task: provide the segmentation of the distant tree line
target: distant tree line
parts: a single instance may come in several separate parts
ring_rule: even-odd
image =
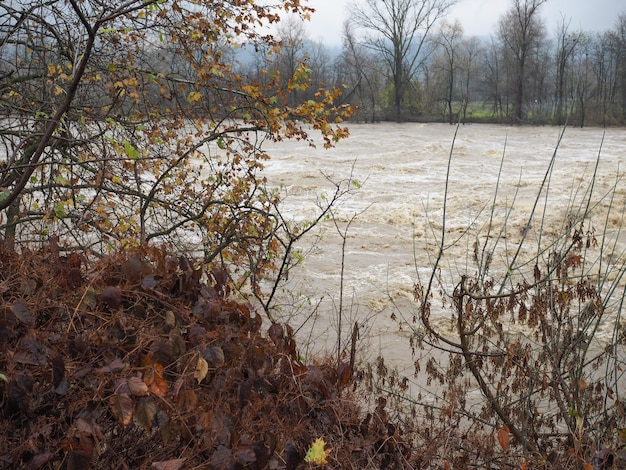
[[[297,17],[283,23],[278,33],[283,42],[279,53],[256,57],[257,70],[263,70],[258,61],[269,61],[280,76],[291,77],[296,69],[303,66],[312,79],[312,86],[305,90],[294,90],[293,100],[315,96],[316,86],[331,85],[344,87],[343,99],[356,107],[354,119],[366,122],[384,120],[408,121],[483,122],[574,125],[626,125],[626,12],[617,17],[613,28],[599,34],[574,29],[565,14],[555,25],[547,25],[540,15],[542,5],[548,0],[512,0],[510,9],[500,18],[497,30],[485,37],[466,37],[460,23],[447,21],[445,16],[453,0],[357,0],[351,7],[350,19],[344,23],[342,50],[334,56],[322,43],[309,40],[304,26]],[[241,66],[253,73],[253,61]]]

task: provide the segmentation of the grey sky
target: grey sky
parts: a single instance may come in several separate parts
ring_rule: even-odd
[[[541,8],[542,16],[550,33],[554,32],[563,14],[566,19],[571,19],[571,29],[581,29],[585,31],[605,31],[615,26],[617,17],[621,13],[626,13],[626,2],[622,0],[549,0]],[[450,10],[448,21],[459,19],[467,36],[478,35],[488,35],[496,32],[497,24],[500,16],[511,7],[513,1],[505,0],[461,0]],[[342,24],[348,16],[347,7],[348,3],[355,0],[309,0],[308,4],[317,10],[307,28],[309,37],[314,40],[320,40],[328,45],[341,45]]]

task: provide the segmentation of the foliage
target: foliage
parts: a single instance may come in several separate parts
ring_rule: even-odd
[[[0,227],[8,244],[35,242],[55,234],[64,247],[79,247],[88,255],[101,255],[118,247],[133,247],[153,241],[203,254],[206,262],[219,260],[234,271],[229,273],[234,284],[245,284],[250,277],[273,269],[284,253],[283,246],[290,235],[280,232],[279,193],[265,186],[261,171],[268,156],[262,147],[265,140],[302,139],[313,145],[312,132],[319,132],[326,147],[348,134],[338,123],[350,115],[351,109],[334,105],[339,89],[317,89],[305,102],[287,102],[293,91],[309,88],[310,70],[300,62],[288,77],[273,72],[269,62],[263,64],[263,81],[239,74],[233,60],[233,52],[242,47],[265,47],[272,56],[280,50],[280,42],[265,32],[267,26],[278,22],[283,11],[307,16],[311,9],[290,0],[275,5],[240,2],[133,0],[129,2],[51,2],[39,1],[0,5],[1,64],[0,137],[4,151],[0,159]]]
[[[3,251],[0,260],[0,447],[1,466],[13,468],[205,468],[209,469],[272,468],[305,468],[304,456],[314,442],[309,460],[336,468],[406,468],[419,452],[411,447],[400,423],[394,423],[382,400],[366,415],[366,390],[354,380],[348,364],[331,361],[308,365],[301,362],[290,326],[276,323],[265,325],[262,317],[247,304],[234,301],[229,294],[224,272],[217,265],[203,272],[188,257],[155,248],[136,250],[126,254],[114,253],[93,264],[76,252],[62,256],[54,240],[37,252],[16,253]]]
[[[319,438],[312,443],[305,456],[303,461],[313,463],[319,465],[324,465],[328,463],[327,458],[331,451],[330,449],[325,449],[326,444],[323,439]]]

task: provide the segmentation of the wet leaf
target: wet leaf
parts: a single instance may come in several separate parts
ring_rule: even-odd
[[[189,342],[193,345],[198,344],[203,339],[207,332],[205,328],[201,326],[194,324],[189,330],[188,334],[188,338]]]
[[[256,462],[256,454],[253,448],[246,446],[247,447],[242,447],[235,449],[234,454],[235,458],[241,463],[247,464],[251,463]]]
[[[268,335],[275,345],[279,345],[277,344],[283,339],[284,335],[284,331],[283,327],[279,324],[277,323],[273,323],[268,330]]]
[[[223,445],[220,445],[210,458],[210,464],[215,468],[220,468],[222,469],[231,468],[234,463],[235,463],[234,458],[230,449]]]
[[[198,402],[197,396],[194,390],[183,390],[177,395],[176,400],[177,407],[187,412],[194,411],[197,407],[197,400]]]
[[[121,295],[121,288],[118,286],[106,286],[102,291],[99,297],[99,301],[107,307],[112,310],[114,310],[120,307],[122,298]]]
[[[52,462],[55,456],[55,453],[48,452],[50,453],[43,453],[36,455],[32,458],[28,464],[28,468],[35,469],[43,467],[46,464]]]
[[[199,357],[197,361],[196,368],[194,374],[194,378],[200,383],[203,381],[206,376],[208,372],[208,364],[206,360],[202,357]]]
[[[21,364],[36,365],[41,365],[46,364],[47,360],[45,347],[38,339],[33,331],[29,331],[21,340],[16,351],[13,356],[14,361]]]
[[[34,322],[31,313],[25,300],[23,299],[18,299],[11,308],[11,310],[18,320],[23,323],[27,325],[32,326]]]
[[[109,398],[109,405],[112,413],[119,423],[125,426],[129,424],[132,418],[133,414],[133,403],[132,399],[129,395],[125,394],[115,394]]]
[[[65,363],[62,357],[56,356],[51,360],[52,366],[52,379],[54,388],[57,388],[61,383],[64,378],[65,370]]]
[[[119,357],[117,357],[107,365],[97,369],[96,369],[95,373],[102,374],[113,372],[118,372],[123,370],[126,368],[127,364],[122,361]]]
[[[299,452],[293,444],[289,443],[285,447],[284,452],[285,454],[286,470],[296,470],[297,467],[303,460]]]
[[[148,386],[141,378],[137,377],[130,377],[127,381],[131,396],[145,396],[149,395],[149,390]]]
[[[223,366],[225,362],[225,358],[224,353],[221,347],[217,346],[213,346],[207,348],[202,351],[202,357],[207,363],[209,368],[215,369]]]
[[[67,380],[62,380],[58,386],[54,389],[54,392],[59,395],[64,395],[67,391],[69,387],[69,384]]]
[[[153,275],[148,275],[143,278],[142,282],[142,286],[144,289],[151,290],[157,287],[159,283],[159,280]]]
[[[178,470],[182,468],[184,464],[186,459],[172,459],[170,460],[157,462],[153,462],[151,466],[159,470]]]
[[[85,470],[90,468],[92,456],[84,451],[80,450],[76,450],[69,453],[67,459],[67,470]]]
[[[136,420],[147,432],[151,431],[153,422],[157,411],[157,408],[153,400],[146,398],[140,398],[137,404],[134,415]]]

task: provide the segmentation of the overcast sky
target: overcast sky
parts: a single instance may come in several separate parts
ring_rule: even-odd
[[[607,30],[615,26],[618,14],[626,12],[626,2],[622,0],[548,0],[541,8],[541,15],[545,19],[547,28],[550,33],[554,32],[563,14],[566,19],[571,19],[571,29],[580,29],[591,32]],[[448,20],[459,19],[467,36],[478,35],[487,36],[495,32],[499,18],[512,6],[512,0],[459,0],[449,13]],[[320,40],[327,45],[341,45],[341,37],[342,25],[348,16],[347,5],[354,0],[309,0],[308,5],[316,9],[311,22],[306,26],[311,40]]]

